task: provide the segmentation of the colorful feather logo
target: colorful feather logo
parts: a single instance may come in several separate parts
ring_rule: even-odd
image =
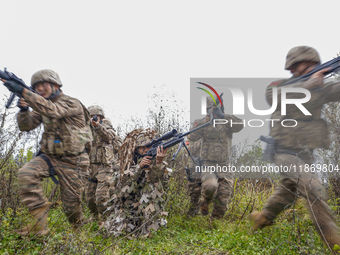
[[[196,82],[207,87],[214,92],[214,93],[217,97],[222,107],[222,104],[223,106],[222,101],[220,97],[216,91],[213,87],[207,84],[200,82]],[[211,92],[206,89],[199,87],[197,87],[197,88],[202,90],[206,92],[206,93],[210,95],[210,96],[213,100],[216,106],[217,106],[217,104],[215,98],[212,94]]]

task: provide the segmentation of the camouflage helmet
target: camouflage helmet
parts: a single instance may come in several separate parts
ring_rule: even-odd
[[[94,115],[99,115],[104,117],[105,118],[104,112],[103,108],[97,105],[91,105],[93,106],[89,106],[88,109],[89,112],[91,116]]]
[[[157,131],[149,129],[146,129],[146,130],[140,133],[136,138],[136,143],[135,147],[136,149],[140,147],[142,147],[150,143],[154,138]]]
[[[38,71],[32,75],[31,80],[31,86],[34,87],[37,83],[42,82],[47,82],[51,83],[56,84],[60,87],[63,85],[58,74],[52,70],[48,69],[45,69]]]
[[[321,62],[318,52],[313,48],[308,46],[299,46],[292,48],[288,53],[286,57],[285,69],[288,70],[295,64],[299,62],[309,61],[319,63]]]
[[[129,162],[134,159],[135,154],[140,154],[137,150],[139,147],[144,146],[151,142],[157,132],[158,131],[152,130],[149,128],[145,130],[144,130],[140,128],[132,131],[128,133],[124,139],[124,140],[120,147],[118,152],[119,156],[119,162],[121,171],[127,170],[129,167]],[[133,151],[135,153],[130,153]]]
[[[141,135],[137,137],[136,142],[136,148],[142,147],[146,145],[152,141],[152,137],[151,139],[150,137],[143,134],[141,134]]]

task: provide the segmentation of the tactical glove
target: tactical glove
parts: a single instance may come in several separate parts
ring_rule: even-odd
[[[19,106],[20,112],[22,112],[26,111],[30,108],[28,106],[24,107],[20,105],[20,98],[17,103],[18,108]]]
[[[13,81],[8,81],[5,83],[4,84],[8,89],[9,90],[14,93],[16,93],[21,95],[22,91],[23,91],[23,87],[21,86],[17,83]]]

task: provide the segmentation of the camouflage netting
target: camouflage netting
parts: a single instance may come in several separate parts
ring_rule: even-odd
[[[120,155],[120,163],[121,169],[115,173],[116,188],[113,195],[110,200],[112,204],[108,208],[105,214],[109,214],[105,223],[105,227],[108,232],[117,236],[125,232],[129,233],[136,230],[136,235],[140,235],[149,236],[152,229],[156,231],[162,226],[166,226],[167,220],[163,217],[169,214],[163,210],[167,199],[167,191],[169,175],[170,170],[166,168],[166,163],[163,161],[163,165],[157,166],[153,162],[149,168],[142,169],[133,161],[134,151],[137,146],[137,141],[140,137],[141,133],[144,133],[145,137],[154,137],[155,132],[148,129],[144,131],[141,129],[136,129],[128,134],[125,139],[122,146],[119,151]]]

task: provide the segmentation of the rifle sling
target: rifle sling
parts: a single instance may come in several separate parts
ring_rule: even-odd
[[[53,166],[48,158],[45,154],[40,154],[39,156],[46,162],[49,168],[50,176],[53,182],[58,185],[59,183],[59,182],[56,178],[55,176],[56,174],[55,170]]]

